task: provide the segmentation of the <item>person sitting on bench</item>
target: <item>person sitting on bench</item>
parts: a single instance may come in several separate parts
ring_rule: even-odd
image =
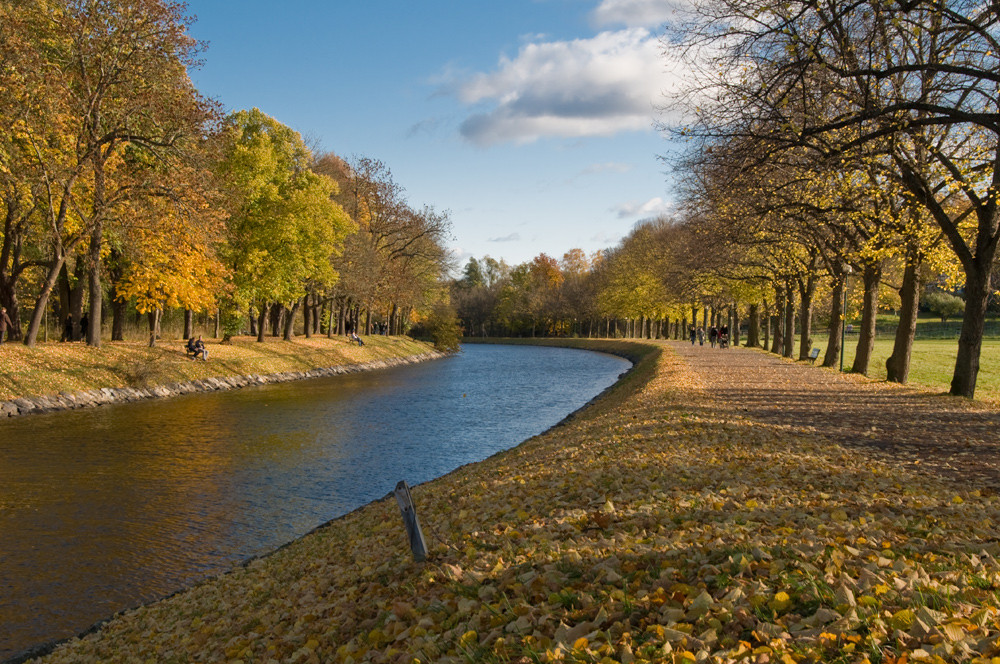
[[[207,361],[208,352],[200,335],[197,340],[193,337],[189,338],[186,347],[187,353],[192,355],[194,360],[200,356],[205,361]]]

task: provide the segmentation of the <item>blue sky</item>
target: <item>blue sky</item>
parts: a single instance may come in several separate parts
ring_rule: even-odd
[[[589,252],[615,245],[637,221],[667,210],[672,198],[666,168],[657,158],[670,149],[665,137],[653,128],[677,75],[670,73],[658,37],[670,11],[665,0],[473,0],[261,1],[189,0],[189,13],[196,17],[190,34],[207,43],[203,67],[191,73],[199,91],[220,101],[226,110],[257,107],[341,157],[369,156],[387,164],[413,207],[428,205],[451,212],[454,240],[451,245],[460,263],[489,254],[515,265],[543,252],[556,257],[577,246]]]

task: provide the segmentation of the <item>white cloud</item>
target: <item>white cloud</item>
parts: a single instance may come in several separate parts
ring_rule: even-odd
[[[676,18],[677,10],[690,4],[684,0],[603,0],[600,4],[591,14],[591,21],[599,27],[616,26],[658,28],[672,19]]]
[[[593,242],[601,243],[608,247],[616,244],[621,240],[622,236],[621,234],[610,234],[602,231],[594,235],[589,239]]]
[[[618,173],[622,174],[634,171],[635,165],[617,162],[600,163],[592,164],[581,171],[581,175],[589,175],[605,173]]]
[[[472,252],[458,246],[453,246],[449,249],[452,259],[456,262],[460,262],[464,264],[470,258],[474,256]]]
[[[673,211],[672,204],[660,197],[655,197],[645,202],[640,203],[634,202],[624,203],[614,208],[618,218],[640,217],[645,218],[668,214]]]
[[[435,133],[441,124],[440,120],[436,118],[427,118],[414,123],[409,129],[406,134],[406,138],[412,138],[424,134],[431,134]]]
[[[530,43],[522,47],[515,58],[502,57],[495,72],[476,74],[458,86],[457,95],[468,105],[484,105],[486,109],[467,118],[461,127],[462,136],[481,145],[503,142],[528,143],[544,137],[608,136],[625,131],[647,131],[652,129],[657,114],[656,107],[663,104],[664,92],[676,88],[680,74],[670,72],[658,39],[647,29],[633,29],[603,32],[592,38],[567,41]]]
[[[516,242],[522,239],[519,233],[515,232],[508,235],[499,237],[490,238],[488,241],[491,242]]]

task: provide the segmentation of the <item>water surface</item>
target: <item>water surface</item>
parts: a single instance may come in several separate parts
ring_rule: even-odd
[[[614,382],[630,364],[620,358],[586,351],[542,347],[469,345],[456,357],[386,370],[12,419],[0,422],[0,660],[49,639],[67,637],[124,608],[160,597],[300,536],[320,524],[387,494],[401,478],[413,485],[440,476],[461,465],[484,459],[552,426]]]

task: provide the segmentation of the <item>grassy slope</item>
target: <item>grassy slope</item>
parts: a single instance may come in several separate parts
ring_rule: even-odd
[[[950,386],[957,350],[957,339],[919,339],[914,343],[909,380],[912,385],[926,388],[935,392],[947,392]],[[1000,405],[1000,339],[985,339],[983,343],[977,384],[976,399]],[[877,338],[869,377],[875,380],[886,380],[885,362],[892,352],[893,342],[892,338]],[[489,340],[495,343],[517,343],[562,345],[587,344],[588,340],[560,339],[556,340],[544,339]],[[845,369],[849,369],[855,356],[857,337],[855,333],[846,339]],[[821,363],[827,345],[824,331],[813,331],[814,347],[819,347],[821,351],[817,366]],[[795,338],[794,351],[798,353],[798,337]]]
[[[945,392],[949,389],[957,353],[957,339],[918,339],[914,343],[909,380],[911,384],[927,388],[936,392]],[[977,382],[976,398],[992,403],[1000,403],[1000,339],[985,339],[983,343],[980,361],[980,371]],[[885,362],[892,353],[893,343],[892,338],[877,338],[869,375],[875,380],[886,380]],[[845,370],[851,366],[856,352],[857,334],[847,337],[844,362]],[[827,346],[825,334],[813,334],[814,346],[821,348],[820,363]],[[794,352],[798,352],[797,338]]]
[[[105,387],[146,386],[217,376],[267,374],[359,363],[429,352],[431,346],[405,337],[366,337],[366,346],[359,347],[342,338],[300,337],[289,343],[268,336],[263,344],[250,337],[235,338],[230,346],[208,340],[209,362],[189,360],[184,353],[184,342],[179,340],[162,341],[151,350],[139,342],[106,342],[99,348],[89,347],[82,343],[40,343],[34,349],[10,342],[0,345],[0,400],[9,400],[19,396],[33,396]]]
[[[123,615],[100,632],[60,648],[46,662],[223,661],[370,662],[814,662],[983,661],[1000,652],[997,591],[1000,587],[999,498],[937,482],[807,437],[717,411],[701,397],[703,388],[668,351],[654,350],[595,406],[567,423],[510,450],[413,489],[432,559],[427,564],[412,563],[396,503],[388,498],[355,511],[270,556],[162,602]]]

